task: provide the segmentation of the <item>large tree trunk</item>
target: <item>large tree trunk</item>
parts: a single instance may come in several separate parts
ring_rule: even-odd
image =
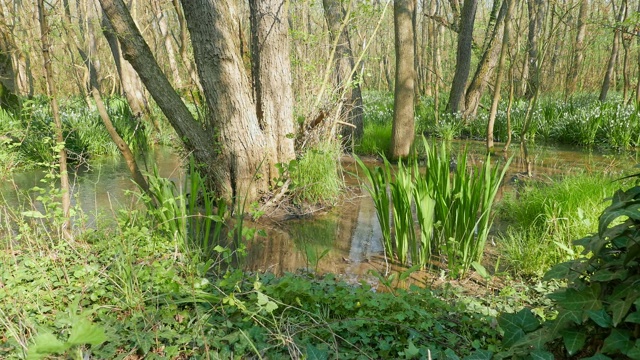
[[[51,57],[50,53],[51,45],[49,38],[49,27],[47,21],[44,0],[38,0],[38,4],[39,20],[41,33],[42,51],[44,66],[47,93],[51,100],[51,105],[55,128],[56,140],[60,148],[58,152],[58,157],[60,176],[61,206],[63,221],[61,227],[62,235],[67,238],[71,238],[70,219],[70,212],[71,200],[69,178],[68,174],[66,148],[65,150],[62,125],[60,117],[56,94],[56,90],[53,77],[53,72],[51,64]]]
[[[620,40],[621,34],[620,24],[626,15],[627,5],[627,0],[622,0],[619,12],[615,26],[613,42],[611,53],[607,66],[604,77],[599,98],[599,101],[603,102],[606,101],[607,96],[608,92],[613,76],[617,59]]]
[[[395,37],[396,71],[394,102],[394,110],[392,132],[391,157],[396,159],[408,156],[412,145],[415,134],[414,113],[414,86],[415,82],[414,51],[414,31],[412,17],[415,10],[415,0],[395,0],[394,5],[394,23]]]
[[[360,86],[357,79],[348,28],[348,19],[345,19],[345,13],[340,0],[323,0],[324,13],[329,30],[331,42],[335,44],[335,62],[334,83],[337,92],[340,97],[340,101],[345,103],[341,109],[341,116],[342,120],[355,125],[355,137],[360,138],[363,133],[363,104]],[[342,135],[345,139],[351,136],[352,132],[351,128],[347,127],[343,127]]]
[[[266,149],[271,152],[265,166],[273,166],[277,163],[287,163],[295,157],[294,148],[293,96],[292,89],[291,66],[289,57],[290,51],[287,16],[288,12],[287,2],[283,0],[250,0],[251,43],[252,73],[255,107],[258,122],[265,137]],[[229,73],[235,77],[242,76],[242,60],[240,56],[238,74]],[[272,180],[278,172],[274,167],[269,169]],[[237,50],[231,47],[231,51]]]
[[[499,45],[503,30],[503,22],[506,12],[506,1],[502,3],[496,18],[493,22],[494,26],[490,37],[487,41],[486,48],[478,65],[471,81],[465,95],[465,105],[464,118],[475,118],[482,94],[492,75],[500,53],[500,47]]]
[[[172,0],[172,3],[176,12],[176,13],[180,27],[180,38],[179,51],[184,65],[188,73],[192,83],[198,88],[201,93],[203,92],[201,86],[195,67],[188,55],[188,31],[182,8],[178,0]]]
[[[469,75],[471,62],[471,49],[473,37],[473,31],[477,5],[477,0],[465,0],[462,9],[460,23],[460,29],[458,35],[458,41],[456,59],[456,67],[450,91],[449,102],[446,109],[451,113],[458,113],[464,111],[464,97],[467,81]]]
[[[576,90],[578,80],[579,70],[584,58],[584,50],[585,46],[584,42],[586,34],[586,26],[588,13],[589,1],[587,0],[581,0],[579,11],[577,26],[578,27],[575,40],[573,54],[571,64],[569,67],[567,75],[565,91],[565,99],[572,95]]]

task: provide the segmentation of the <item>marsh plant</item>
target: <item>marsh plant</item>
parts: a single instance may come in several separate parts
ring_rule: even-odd
[[[492,167],[489,155],[479,167],[467,167],[467,155],[464,151],[457,156],[457,168],[451,169],[450,156],[445,142],[440,148],[430,145],[423,137],[423,147],[426,154],[426,168],[424,172],[420,169],[417,157],[413,158],[407,166],[400,162],[395,171],[385,158],[383,167],[376,166],[372,171],[360,159],[356,159],[368,183],[366,187],[373,199],[382,230],[384,247],[387,256],[396,258],[400,263],[418,265],[423,268],[427,267],[436,255],[447,266],[453,278],[463,276],[469,269],[472,263],[481,259],[493,219],[491,211],[494,200],[507,168],[510,160],[502,168]],[[418,223],[418,232],[413,224]]]

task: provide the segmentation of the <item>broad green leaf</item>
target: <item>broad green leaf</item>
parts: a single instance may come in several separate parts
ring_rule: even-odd
[[[630,262],[634,260],[638,260],[640,257],[640,244],[636,244],[628,248],[624,261],[625,266]]]
[[[323,349],[319,349],[315,346],[311,344],[307,344],[306,350],[307,354],[307,359],[312,360],[325,360],[329,358],[329,356],[328,351]]]
[[[624,300],[621,299],[612,301],[610,307],[612,314],[612,321],[614,328],[626,317],[629,310],[631,306],[633,301],[628,298]]]
[[[609,336],[605,340],[603,346],[601,350],[604,353],[608,353],[610,354],[619,352],[621,353],[625,353],[631,349],[635,345],[631,339],[631,332],[627,330],[616,329],[614,328]]]
[[[634,360],[639,360],[640,358],[640,339],[638,340],[636,340],[634,347],[629,350],[625,355]]]
[[[506,348],[508,348],[512,346],[518,342],[520,340],[525,337],[525,334],[523,330],[519,328],[509,328],[507,331],[505,328],[502,343]]]
[[[571,267],[573,266],[574,261],[567,261],[554,266],[548,271],[544,275],[543,280],[548,281],[554,279],[563,279],[567,277],[571,271]]]
[[[605,269],[602,269],[597,271],[589,278],[593,281],[607,282],[609,281],[623,279],[628,276],[628,270],[613,271]]]
[[[404,350],[404,354],[406,358],[413,358],[417,356],[420,352],[419,350],[410,339],[408,342],[408,347]]]
[[[550,324],[549,328],[552,334],[557,334],[559,335],[561,331],[573,325],[582,323],[582,316],[583,312],[580,310],[562,310],[554,320]]]
[[[463,358],[463,360],[491,360],[493,356],[493,352],[486,350],[477,350],[475,351],[469,355]]]
[[[640,310],[637,311],[630,314],[625,318],[625,322],[640,324]]]
[[[612,360],[611,358],[607,356],[600,353],[597,354],[591,357],[582,359],[583,360]]]
[[[564,300],[558,302],[561,307],[572,310],[596,310],[601,308],[601,303],[597,296],[597,291],[593,288],[589,287],[583,289],[579,291],[572,288],[566,289],[566,296]],[[597,284],[592,284],[593,287]]]
[[[68,345],[64,344],[64,343],[57,339],[55,335],[49,332],[43,332],[35,337],[34,342],[31,346],[29,346],[27,359],[41,359],[48,355],[62,353],[68,349]]]
[[[501,315],[498,320],[498,322],[501,327],[505,332],[509,329],[521,329],[525,332],[530,332],[536,330],[540,325],[539,321],[531,311],[530,309],[524,308],[515,314],[510,314],[506,313]]]
[[[459,356],[452,350],[452,349],[448,348],[444,351],[445,359],[452,360],[460,360]]]
[[[526,335],[517,342],[514,346],[522,348],[533,349],[540,349],[544,348],[544,345],[553,339],[553,335],[545,328],[541,328],[541,329]]]
[[[586,333],[582,331],[576,330],[562,330],[562,336],[565,347],[569,355],[573,355],[583,348],[586,341]]]
[[[598,309],[600,310],[591,310],[587,311],[587,314],[591,320],[595,322],[598,326],[605,328],[608,328],[612,326],[612,320],[610,315],[603,309]]]
[[[21,215],[32,218],[39,219],[45,218],[45,216],[40,212],[36,210],[32,210],[34,211],[27,211],[21,212]]]
[[[554,355],[551,353],[547,351],[541,350],[535,350],[530,353],[530,354],[529,358],[535,360],[554,360]]]
[[[69,338],[67,342],[73,345],[90,344],[95,346],[103,343],[107,339],[102,326],[94,324],[86,318],[79,318],[73,325]]]

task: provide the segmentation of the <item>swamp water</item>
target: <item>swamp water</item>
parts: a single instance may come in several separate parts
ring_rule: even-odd
[[[360,191],[357,178],[349,174],[359,172],[352,157],[345,157],[342,162],[348,187],[344,197],[338,205],[329,210],[308,217],[283,221],[262,221],[258,224],[248,223],[247,226],[258,227],[266,231],[267,237],[258,237],[248,245],[244,266],[249,270],[268,271],[278,274],[304,269],[315,272],[340,274],[348,281],[363,280],[377,282],[368,270],[375,270],[383,274],[390,266],[382,255],[381,232],[373,203],[366,191]],[[92,227],[102,212],[108,217],[119,208],[132,206],[137,200],[127,193],[136,188],[123,161],[119,159],[106,159],[93,162],[90,168],[76,169],[71,179],[74,193],[74,203],[80,206],[89,219],[87,226]],[[536,146],[529,149],[534,178],[545,179],[558,175],[583,172],[620,174],[637,163],[637,154],[605,154],[566,148]],[[40,181],[44,175],[42,171],[29,171],[4,178],[0,185],[0,193],[8,207],[17,207],[20,202],[16,192],[25,192],[36,186],[45,187]],[[160,148],[152,153],[147,161],[151,169],[156,163],[160,175],[175,181],[178,187],[182,186],[182,166],[185,161],[166,148]],[[514,145],[511,152],[514,158],[500,192],[509,191],[515,180],[521,178],[526,169],[526,163],[518,146]],[[470,141],[452,142],[453,152],[466,148],[472,165],[484,160],[484,143]],[[495,155],[493,163],[504,164],[503,155]],[[375,159],[367,159],[366,164],[373,166],[380,163]]]

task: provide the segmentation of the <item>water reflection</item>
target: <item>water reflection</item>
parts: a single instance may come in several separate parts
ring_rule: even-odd
[[[279,222],[261,222],[253,225],[267,231],[267,237],[258,237],[248,245],[245,264],[248,269],[258,271],[269,271],[278,274],[305,269],[312,272],[342,274],[350,281],[366,278],[369,268],[383,272],[387,265],[382,258],[381,233],[372,200],[358,190],[358,179],[347,175],[347,180],[352,189],[340,205],[322,215]],[[90,169],[82,168],[74,170],[72,179],[74,200],[92,220],[102,212],[112,212],[124,206],[130,207],[134,200],[125,191],[136,189],[123,160],[108,160],[95,161]],[[606,154],[594,152],[587,152],[565,147],[529,146],[533,177],[544,178],[562,174],[578,172],[609,173],[618,174],[636,164],[637,154]],[[0,183],[0,192],[10,206],[17,207],[23,198],[18,197],[17,193],[27,193],[35,186],[42,186],[40,181],[45,174],[41,171],[29,171],[14,175],[10,180]],[[168,177],[182,186],[182,159],[167,148],[159,148],[146,161],[150,164],[157,164],[161,176]],[[470,158],[469,163],[478,164],[485,160],[485,143],[472,141],[457,141],[450,144],[454,153],[467,148]],[[509,180],[526,170],[526,162],[515,146],[511,151],[515,157],[507,176]],[[346,174],[358,172],[352,158],[346,156],[343,162]],[[491,160],[495,163],[504,163],[504,157],[500,153]],[[373,166],[378,161],[372,157],[366,161]]]

